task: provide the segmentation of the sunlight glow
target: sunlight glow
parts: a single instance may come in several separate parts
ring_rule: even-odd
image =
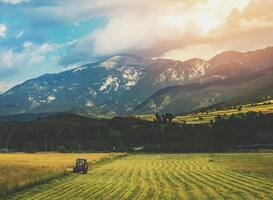
[[[238,9],[236,10],[241,11],[246,8],[249,3],[249,0],[237,0],[233,2],[227,1],[209,0],[205,3],[198,3],[193,9],[188,11],[189,12],[170,13],[166,15],[162,18],[162,23],[166,26],[173,27],[181,31],[186,26],[190,24],[198,29],[200,33],[205,34],[209,32],[215,28],[219,25],[222,24],[229,15],[233,9]]]

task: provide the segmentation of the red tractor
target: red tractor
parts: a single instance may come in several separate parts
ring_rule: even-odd
[[[82,172],[83,174],[87,174],[88,170],[88,163],[86,159],[77,159],[76,161],[76,165],[73,169],[74,174],[75,173],[79,173]]]

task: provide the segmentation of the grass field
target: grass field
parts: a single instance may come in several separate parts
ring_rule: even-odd
[[[34,184],[43,181],[47,180],[54,177],[63,175],[69,172],[67,168],[72,168],[75,163],[76,158],[82,157],[87,158],[89,162],[93,163],[110,158],[122,155],[120,154],[108,153],[86,154],[72,154],[50,153],[42,153],[30,154],[17,153],[13,154],[0,154],[0,196],[10,191],[19,190],[23,187],[30,184]]]
[[[254,104],[250,104],[242,105],[241,109],[235,108],[228,108],[224,109],[216,110],[200,113],[194,113],[183,115],[176,116],[173,120],[174,123],[182,123],[193,124],[210,123],[210,122],[215,120],[215,118],[219,115],[222,117],[228,117],[232,115],[233,114],[245,113],[250,112],[261,112],[265,114],[268,113],[273,113],[273,100],[269,101],[267,101]],[[139,115],[135,117],[137,117],[143,119],[143,120],[152,121],[155,119],[155,115]]]
[[[66,199],[119,199],[145,199],[149,200],[154,199],[164,199],[168,200],[175,199],[245,199],[250,200],[273,199],[273,178],[272,174],[273,166],[273,153],[240,153],[236,154],[216,154],[212,162],[209,161],[210,158],[208,154],[148,154],[132,155],[111,161],[107,161],[98,165],[86,175],[74,174],[53,180],[45,184],[39,185],[16,194],[9,199],[33,199],[37,200]]]

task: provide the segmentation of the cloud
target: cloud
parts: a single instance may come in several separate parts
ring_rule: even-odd
[[[4,38],[6,36],[7,28],[5,24],[0,24],[0,38]]]
[[[0,4],[2,1],[2,3],[15,4],[19,4],[24,2],[28,2],[30,0],[0,0]]]
[[[68,48],[63,54],[59,64],[66,65],[92,60],[111,55],[121,53],[137,54],[142,56],[155,57],[162,57],[178,59],[186,59],[194,57],[199,57],[207,59],[224,50],[248,50],[273,45],[272,35],[273,7],[271,0],[238,0],[234,1],[226,0],[187,0],[183,1],[179,0],[117,0],[113,1],[105,0],[35,0],[22,5],[20,12],[25,17],[33,33],[41,34],[42,41],[49,44],[47,35],[43,35],[49,27],[56,25],[73,24],[78,24],[84,21],[97,17],[105,17],[107,21],[106,25],[102,28],[93,31],[67,46]],[[27,30],[23,37],[27,37],[28,32],[32,32]],[[40,59],[33,59],[37,62]],[[64,33],[64,36],[70,32]]]
[[[247,51],[262,48],[273,45],[273,1],[267,0],[252,0],[242,9],[237,8],[233,8],[227,17],[225,17],[224,21],[211,30],[208,34],[202,37],[190,42],[186,45],[180,48],[169,51],[164,54],[163,57],[184,60],[190,58],[190,56],[197,56],[205,59],[209,59],[215,55],[224,51],[228,50]]]
[[[108,24],[103,28],[91,33],[87,36],[78,40],[67,52],[62,61],[62,63],[76,62],[82,59],[90,59],[98,57],[121,53],[128,53],[137,54],[143,56],[156,57],[170,55],[174,50],[185,49],[187,50],[195,48],[189,46],[198,44],[204,46],[202,41],[210,38],[211,32],[220,26],[225,22],[232,12],[235,9],[241,12],[248,6],[250,0],[240,0],[236,1],[224,0],[209,0],[205,1],[201,0],[190,0],[186,1],[174,0],[167,1],[161,0],[152,0],[148,1],[140,0],[133,0],[129,2],[124,0],[111,1],[99,0],[88,4],[87,1],[80,1],[87,4],[81,12],[81,17],[91,17],[94,15],[103,15],[108,17]],[[192,56],[199,56],[196,51]],[[85,10],[90,10],[90,16]]]
[[[13,49],[10,49],[2,50],[0,54],[0,75],[5,76],[3,75],[7,76],[10,72],[14,72],[15,74],[16,70],[18,70],[27,66],[31,66],[33,64],[38,64],[42,62],[45,58],[45,55],[50,52],[54,51],[57,46],[58,45],[45,43],[40,45],[34,44],[32,42],[26,41],[28,42],[24,42],[22,51],[18,52]]]

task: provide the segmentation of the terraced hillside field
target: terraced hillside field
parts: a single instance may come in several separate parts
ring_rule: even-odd
[[[273,113],[273,100],[269,100],[269,101],[260,102],[260,103],[251,104],[247,104],[231,108],[227,108],[217,109],[219,110],[213,109],[206,112],[193,113],[182,115],[177,115],[173,120],[174,124],[175,123],[200,124],[209,123],[212,121],[215,121],[216,117],[219,116],[226,118],[232,116],[230,115],[244,114],[248,112],[260,112],[264,114]],[[155,119],[155,115],[136,115],[137,118],[149,121],[154,121]]]
[[[173,199],[245,199],[249,200],[254,199],[273,199],[273,184],[272,179],[250,171],[246,172],[239,170],[233,170],[229,163],[232,159],[232,154],[227,158],[223,155],[217,155],[211,163],[209,159],[210,157],[206,154],[155,154],[151,155],[132,155],[111,161],[107,161],[94,167],[87,175],[74,174],[58,179],[53,180],[46,184],[40,185],[14,195],[9,199],[33,199],[37,200],[66,199],[112,199],[116,200],[125,199],[164,199],[168,200]],[[253,155],[253,158],[258,157],[257,162],[261,159],[273,158],[271,153],[269,154]],[[237,159],[244,156],[244,154],[233,157]],[[242,163],[242,167],[247,163]],[[260,167],[258,162],[257,167]]]
[[[233,108],[221,109],[207,112],[199,113],[193,113],[185,115],[178,116],[177,115],[173,121],[177,123],[199,124],[202,123],[210,123],[211,121],[215,121],[216,117],[219,116],[226,118],[229,117],[234,114],[236,115],[239,114],[244,114],[248,112],[260,112],[264,114],[273,113],[273,101],[271,100],[272,101],[260,102],[262,103],[251,104],[241,105],[241,107],[237,106],[237,108]]]

